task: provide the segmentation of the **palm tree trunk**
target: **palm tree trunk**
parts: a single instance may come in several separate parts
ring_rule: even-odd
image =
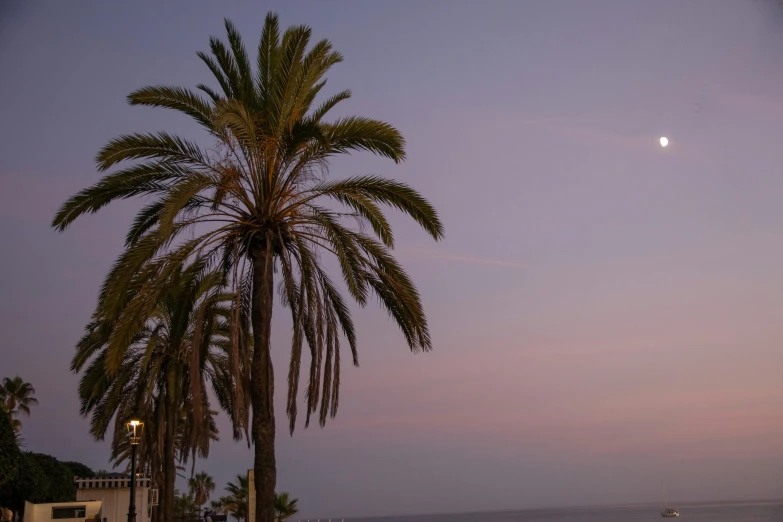
[[[251,369],[251,401],[253,414],[252,431],[255,452],[254,465],[254,476],[256,501],[255,522],[274,522],[274,498],[276,482],[275,441],[275,426],[273,396],[274,392],[274,380],[271,356],[271,323],[273,307],[273,265],[274,261],[270,236],[258,243],[252,251],[253,273],[252,304],[252,324],[254,340],[254,348]]]
[[[153,506],[151,510],[151,515],[150,522],[161,522],[160,517],[161,500],[160,495],[160,485],[158,481],[158,472],[160,468],[160,464],[157,450],[153,452],[151,462],[151,471],[150,475],[153,479],[153,483],[156,488],[158,488],[158,505]]]
[[[166,422],[164,433],[163,450],[163,469],[164,481],[162,495],[160,495],[161,501],[161,510],[160,514],[163,522],[173,522],[174,516],[174,494],[176,475],[175,452],[175,442],[176,416],[177,414],[172,395],[172,391],[167,389],[166,394],[165,408]]]

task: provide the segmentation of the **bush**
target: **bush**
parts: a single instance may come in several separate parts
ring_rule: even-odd
[[[11,424],[9,415],[4,410],[0,410],[0,490],[2,490],[16,479],[18,475],[18,469],[21,456],[16,436]]]
[[[44,502],[59,502],[72,501],[76,499],[76,487],[74,481],[74,475],[68,467],[53,457],[49,455],[34,453],[30,453],[45,474],[49,480],[49,487]]]
[[[75,501],[76,497],[76,488],[73,479],[74,475],[71,469],[53,457],[48,455],[29,452],[23,452],[21,456],[16,479],[0,489],[0,505],[6,506],[15,512],[22,512],[25,500],[34,503]]]
[[[21,514],[25,501],[36,502],[42,502],[46,497],[47,492],[49,488],[49,480],[39,465],[36,459],[29,453],[22,453],[19,463],[17,479],[0,489],[0,504],[12,510]]]
[[[50,485],[50,481],[48,476],[39,464],[38,460],[33,453],[25,452],[22,456],[20,470],[20,475],[18,479],[14,484],[14,492],[20,505],[17,509],[21,508],[25,500],[34,503],[45,502],[48,496]]]
[[[70,461],[68,462],[62,462],[63,465],[69,469],[71,473],[74,477],[85,478],[93,478],[95,474],[92,469],[82,463]]]

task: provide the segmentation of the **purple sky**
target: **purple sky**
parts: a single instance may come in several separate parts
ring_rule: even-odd
[[[435,352],[411,356],[395,326],[375,305],[357,311],[362,369],[345,368],[340,413],[326,428],[279,435],[279,488],[299,497],[304,517],[453,511],[656,501],[661,477],[675,500],[781,497],[783,480],[783,175],[783,16],[762,0],[522,2],[191,2],[187,3],[5,2],[0,7],[0,229],[2,289],[0,296],[0,376],[19,374],[34,384],[41,404],[24,424],[25,447],[106,469],[109,447],[91,442],[76,399],[77,378],[67,371],[73,348],[93,308],[98,287],[118,252],[138,200],[115,205],[59,234],[48,227],[56,209],[68,196],[99,179],[91,159],[107,140],[123,132],[166,130],[202,140],[196,125],[167,111],[127,107],[124,96],[140,86],[159,83],[189,86],[212,79],[194,52],[207,49],[209,35],[223,35],[222,18],[231,17],[254,48],[267,10],[276,9],[284,26],[303,23],[333,42],[347,59],[330,74],[329,88],[355,93],[341,111],[389,120],[408,140],[408,161],[400,166],[361,153],[333,164],[335,175],[376,173],[412,183],[436,204],[446,225],[447,240],[435,245],[411,222],[395,217],[398,253],[419,285],[431,323]],[[226,437],[198,467],[213,474],[219,485],[252,465],[250,450]],[[283,376],[290,326],[280,311],[275,318],[274,358]],[[657,144],[663,134],[671,140],[667,150]]]

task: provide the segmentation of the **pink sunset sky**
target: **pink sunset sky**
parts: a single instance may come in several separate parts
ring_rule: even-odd
[[[80,221],[63,235],[49,228],[56,208],[70,195],[99,179],[92,158],[105,141],[121,133],[165,130],[204,141],[196,126],[175,114],[126,106],[125,95],[141,86],[159,83],[192,86],[211,78],[194,53],[207,48],[209,35],[222,35],[222,17],[232,18],[252,47],[268,9],[279,11],[283,25],[308,24],[346,56],[328,80],[333,91],[351,88],[355,96],[341,111],[387,120],[399,128],[408,141],[408,159],[401,166],[360,153],[332,164],[333,175],[378,174],[411,183],[436,205],[446,226],[446,240],[435,245],[410,222],[393,215],[398,255],[420,287],[436,347],[432,353],[411,355],[395,326],[375,304],[354,311],[359,333],[361,368],[344,367],[339,415],[323,429],[312,427],[287,436],[282,416],[290,327],[284,308],[274,310],[274,349],[278,375],[279,489],[299,497],[303,517],[470,511],[548,506],[657,502],[660,480],[666,479],[671,499],[685,501],[783,497],[783,93],[783,10],[773,2],[701,0],[699,1],[332,2],[194,3],[186,12],[170,3],[149,11],[132,4],[40,2],[4,3],[0,11],[0,103],[6,124],[0,127],[0,271],[4,290],[0,296],[0,377],[18,374],[35,385],[40,403],[24,426],[25,448],[108,469],[109,447],[89,440],[87,420],[79,418],[75,376],[67,371],[73,348],[95,304],[98,287],[120,249],[138,201],[127,201]],[[247,444],[232,442],[223,418],[223,438],[197,467],[212,474],[219,486],[253,466]],[[658,145],[660,135],[671,140],[666,150]]]

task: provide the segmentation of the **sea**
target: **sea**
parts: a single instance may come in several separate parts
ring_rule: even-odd
[[[658,505],[642,506],[577,508],[561,509],[544,509],[498,512],[404,516],[400,517],[344,518],[345,522],[657,522],[670,519],[661,518]],[[768,501],[764,502],[684,504],[676,506],[680,512],[680,517],[672,520],[679,522],[783,522],[783,501]],[[342,522],[342,518],[335,518],[331,522]],[[328,522],[329,519],[320,519],[321,522]],[[309,521],[316,522],[316,518]]]

